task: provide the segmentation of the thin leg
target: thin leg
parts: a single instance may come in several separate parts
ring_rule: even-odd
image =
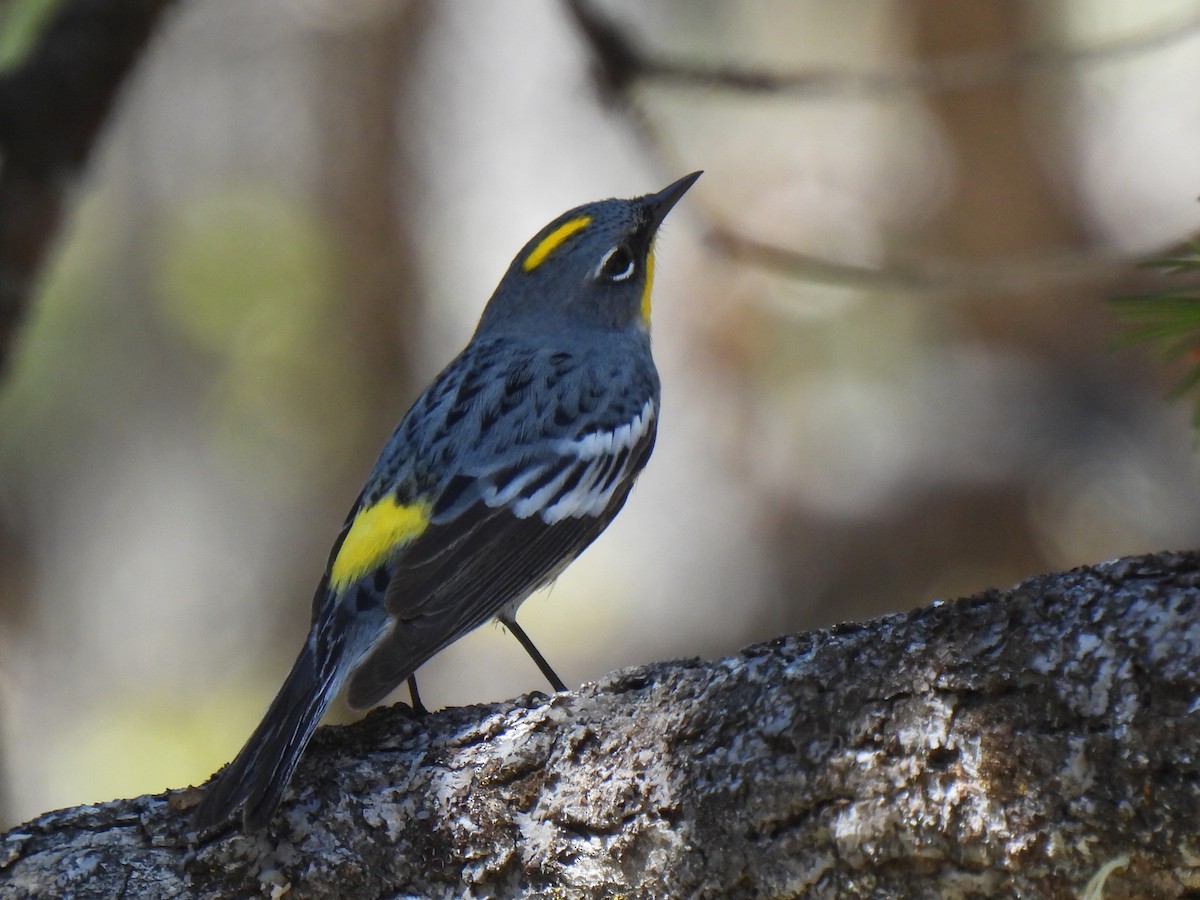
[[[562,692],[567,690],[566,685],[557,675],[520,626],[516,622],[514,617],[502,621],[520,643],[550,683],[556,692]]]
[[[421,700],[418,690],[415,675],[410,675],[407,680],[407,684],[410,694],[412,708],[414,717],[419,718],[428,715],[428,711]]]

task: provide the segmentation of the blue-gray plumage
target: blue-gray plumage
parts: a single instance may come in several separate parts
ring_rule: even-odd
[[[621,508],[654,446],[659,410],[659,380],[650,352],[649,297],[653,273],[653,239],[665,215],[699,176],[696,172],[654,194],[629,200],[607,200],[575,208],[548,225],[517,255],[495,291],[470,342],[415,402],[385,445],[331,551],[327,571],[315,594],[310,634],[282,688],[242,751],[208,788],[193,820],[197,828],[213,827],[240,810],[247,830],[268,823],[322,714],[343,686],[353,707],[372,706],[408,678],[416,699],[413,673],[434,654],[493,617],[506,623],[558,691],[563,685],[515,622],[516,608],[530,594],[551,581],[601,533]]]

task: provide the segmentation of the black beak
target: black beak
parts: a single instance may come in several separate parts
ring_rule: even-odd
[[[655,194],[646,195],[641,199],[647,213],[647,219],[643,233],[647,235],[653,235],[667,215],[674,206],[704,172],[698,171],[681,178]]]

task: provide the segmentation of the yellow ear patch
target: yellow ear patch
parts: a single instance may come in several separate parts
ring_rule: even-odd
[[[646,328],[650,328],[651,306],[651,297],[654,275],[654,252],[652,247],[645,259],[645,274],[643,291],[641,303],[641,317]]]
[[[531,272],[545,261],[553,251],[572,235],[586,227],[592,220],[591,216],[584,215],[568,220],[543,237],[522,261],[522,267],[525,272]]]
[[[389,495],[371,506],[362,508],[358,511],[330,569],[330,585],[336,591],[340,591],[384,562],[391,553],[414,540],[428,527],[431,508],[427,502],[419,501],[409,505],[400,504]]]

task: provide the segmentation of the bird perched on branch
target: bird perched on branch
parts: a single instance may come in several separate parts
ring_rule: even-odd
[[[650,299],[654,269],[653,241],[662,220],[702,173],[696,172],[651,195],[586,204],[564,214],[541,230],[515,258],[487,304],[471,341],[418,398],[387,442],[342,527],[315,595],[310,632],[285,682],[246,745],[208,788],[193,818],[197,829],[213,827],[241,810],[244,827],[250,831],[268,824],[322,714],[343,687],[353,708],[370,707],[407,679],[418,709],[414,672],[440,650],[494,617],[515,635],[557,691],[566,688],[514,619],[519,603],[562,572],[610,523],[622,506],[654,446],[661,390],[650,347]]]

